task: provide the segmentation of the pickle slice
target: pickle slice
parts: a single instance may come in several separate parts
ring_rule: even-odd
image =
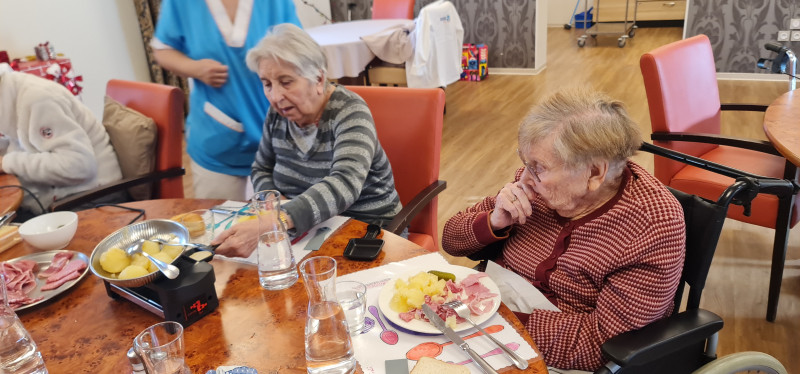
[[[445,281],[450,280],[454,282],[456,281],[456,276],[452,273],[433,270],[427,272],[429,273],[436,276],[440,279]]]

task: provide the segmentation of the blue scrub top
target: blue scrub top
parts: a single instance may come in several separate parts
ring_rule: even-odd
[[[228,80],[221,88],[214,88],[194,79],[191,89],[189,114],[186,120],[187,151],[192,159],[202,167],[215,172],[229,175],[248,176],[262,135],[263,124],[269,105],[263,91],[263,87],[258,75],[248,69],[245,63],[246,53],[261,40],[271,26],[282,23],[291,23],[300,26],[293,0],[254,0],[252,12],[244,45],[240,47],[233,47],[227,44],[205,1],[165,0],[162,4],[155,35],[158,40],[195,60],[212,59],[228,66]]]

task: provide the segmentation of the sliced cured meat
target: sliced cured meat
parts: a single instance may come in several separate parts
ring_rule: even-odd
[[[43,271],[38,274],[38,278],[46,278],[61,271],[73,256],[73,252],[61,252],[56,254],[53,258],[49,267]]]
[[[55,289],[68,282],[75,279],[79,278],[81,274],[79,271],[74,271],[66,275],[57,280],[52,282],[48,281],[41,289],[42,291],[51,290]]]
[[[7,288],[9,292],[17,292],[23,295],[31,291],[36,285],[34,278],[34,272],[39,265],[34,261],[28,260],[21,260],[12,264],[6,263],[0,263],[0,271],[5,275]]]
[[[71,275],[72,273],[77,272],[79,273],[87,267],[86,263],[80,260],[73,260],[66,265],[57,273],[52,275],[47,278],[47,284],[60,281],[63,278]]]

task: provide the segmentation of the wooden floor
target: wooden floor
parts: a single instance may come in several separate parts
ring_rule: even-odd
[[[642,54],[661,45],[681,39],[681,28],[641,28],[623,49],[617,47],[616,37],[598,37],[596,44],[590,37],[585,48],[577,47],[575,40],[581,30],[550,28],[548,36],[548,55],[547,68],[536,76],[510,76],[492,75],[484,82],[456,82],[447,88],[447,113],[445,117],[441,159],[441,179],[446,180],[449,186],[439,197],[439,228],[455,213],[488,195],[494,195],[513,175],[520,162],[515,152],[517,127],[520,120],[530,107],[547,94],[568,86],[590,86],[603,91],[627,104],[630,115],[640,125],[645,138],[650,133],[649,114],[638,61]],[[713,263],[701,306],[724,317],[725,326],[721,332],[718,353],[722,355],[749,350],[766,352],[776,357],[792,372],[800,372],[800,342],[796,337],[800,332],[800,230],[796,228],[791,234],[778,316],[775,323],[765,322],[767,290],[773,230],[728,220]],[[762,84],[755,88],[734,83],[721,83],[723,101],[759,102],[768,103],[786,89],[786,85]],[[765,138],[761,129],[761,115],[724,117],[729,123],[725,128],[729,135]],[[641,154],[633,158],[652,172],[652,155]],[[452,263],[466,263],[461,259],[450,259]],[[735,91],[737,95],[727,96],[727,91]],[[187,188],[187,196],[191,196],[191,189]],[[190,178],[185,179],[189,188]]]

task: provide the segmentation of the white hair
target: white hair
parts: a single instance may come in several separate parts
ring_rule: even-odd
[[[327,78],[327,59],[321,47],[304,31],[295,25],[284,23],[272,27],[256,46],[249,50],[246,57],[246,63],[249,69],[257,73],[260,62],[266,58],[275,62],[281,61],[294,66],[296,73],[312,82],[316,82],[321,78],[324,82]]]

